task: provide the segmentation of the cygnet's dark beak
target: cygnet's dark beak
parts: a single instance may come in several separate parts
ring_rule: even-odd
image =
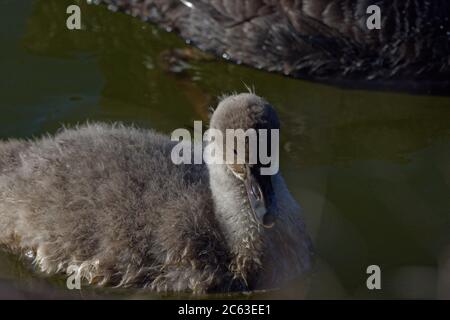
[[[243,178],[244,185],[245,185],[249,201],[255,220],[266,228],[271,228],[275,225],[277,214],[275,208],[275,196],[272,184],[271,176],[265,176],[260,174],[260,169],[257,167],[251,168],[247,166],[246,169],[246,174]]]

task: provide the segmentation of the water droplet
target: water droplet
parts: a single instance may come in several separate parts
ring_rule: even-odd
[[[182,3],[189,8],[195,8],[195,6],[190,1],[184,0],[180,0],[181,4]]]
[[[30,259],[34,259],[34,254],[33,250],[29,249],[31,250],[26,251],[25,253],[25,257],[29,258]]]
[[[108,4],[108,9],[114,12],[118,11],[118,7],[112,4],[110,4],[109,6]]]

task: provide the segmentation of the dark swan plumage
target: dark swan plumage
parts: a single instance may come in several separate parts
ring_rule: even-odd
[[[107,4],[111,9],[124,11],[174,30],[201,49],[210,51],[239,63],[296,77],[310,78],[327,81],[358,82],[396,84],[410,89],[443,91],[450,89],[450,1],[444,0],[295,0],[91,0],[91,2]],[[378,5],[381,9],[381,30],[370,30],[365,26],[369,15],[366,11],[370,5]]]
[[[106,285],[147,287],[159,291],[191,291],[196,293],[243,290],[273,287],[302,274],[310,267],[311,248],[297,204],[290,194],[280,173],[272,176],[265,182],[270,188],[275,205],[269,209],[278,215],[274,228],[266,228],[257,223],[252,213],[243,182],[237,178],[228,165],[175,165],[171,160],[171,152],[175,143],[166,136],[152,131],[119,125],[94,123],[70,129],[64,129],[55,135],[29,141],[13,140],[0,142],[0,244],[15,252],[33,251],[36,265],[46,273],[67,272],[70,266],[77,266],[81,276],[91,283]],[[266,101],[252,94],[231,95],[222,100],[211,119],[211,128],[277,128],[279,124],[275,111]]]

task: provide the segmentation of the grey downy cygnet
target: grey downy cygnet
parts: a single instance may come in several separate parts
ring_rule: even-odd
[[[153,131],[118,125],[94,123],[70,129],[65,128],[54,136],[47,136],[34,141],[12,140],[0,142],[0,244],[14,252],[33,252],[35,264],[45,273],[68,272],[70,266],[76,266],[81,277],[90,283],[101,285],[146,287],[158,291],[185,291],[197,293],[220,291],[242,291],[277,287],[301,275],[310,268],[311,248],[298,205],[289,192],[280,173],[270,176],[262,176],[258,170],[259,164],[187,164],[175,165],[171,159],[171,152],[176,143],[166,136]],[[262,98],[250,93],[225,97],[211,116],[210,127],[222,131],[226,129],[279,129],[279,121],[274,108]]]

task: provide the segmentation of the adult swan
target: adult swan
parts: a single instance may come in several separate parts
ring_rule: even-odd
[[[369,84],[394,85],[420,90],[436,89],[448,91],[450,75],[450,2],[446,0],[303,0],[88,0],[92,2],[107,4],[110,9],[123,11],[175,31],[185,39],[203,50],[210,51],[235,62],[296,77],[311,78],[324,81],[334,81],[355,83],[362,81]],[[378,6],[381,19],[380,29],[369,29],[367,23],[373,13],[373,5]]]

